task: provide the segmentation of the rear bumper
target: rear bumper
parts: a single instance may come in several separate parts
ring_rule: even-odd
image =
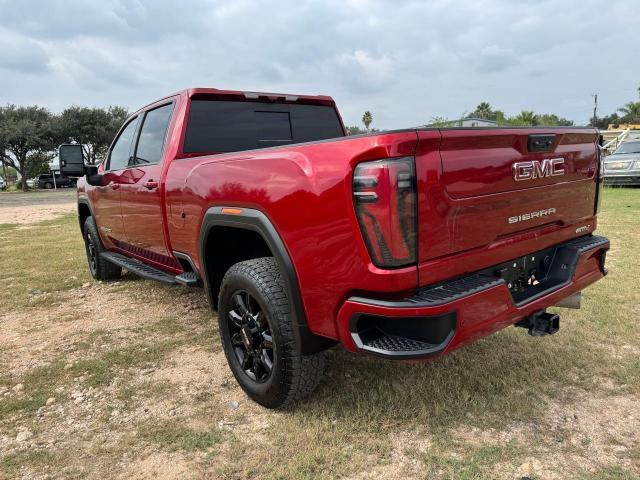
[[[456,279],[420,289],[411,297],[394,300],[353,296],[345,301],[338,313],[338,330],[341,341],[347,350],[398,359],[423,359],[437,356],[481,338],[555,304],[561,300],[583,289],[606,275],[605,258],[610,245],[605,237],[587,236],[558,245],[540,252],[533,252],[530,257],[541,254],[550,256],[551,260],[543,278],[523,291],[512,292],[508,286],[513,284],[509,276],[505,277],[503,264]]]

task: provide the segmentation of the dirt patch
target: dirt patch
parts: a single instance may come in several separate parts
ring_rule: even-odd
[[[76,190],[68,189],[63,190],[46,192],[38,191],[27,193],[5,193],[0,195],[0,224],[9,224],[30,225],[41,221],[48,220],[67,213],[75,212],[77,208]]]
[[[125,338],[129,335],[125,331],[120,335],[119,330],[134,326],[131,313],[135,310],[135,304],[129,299],[112,291],[113,286],[119,286],[118,282],[107,286],[93,282],[82,288],[55,294],[55,303],[51,306],[46,304],[47,298],[54,300],[54,295],[46,293],[34,294],[44,304],[24,312],[13,312],[0,315],[0,324],[3,330],[3,351],[0,356],[8,370],[16,374],[21,374],[30,369],[43,365],[64,353],[70,363],[75,357],[74,352],[79,342],[87,341],[92,333],[105,330],[109,336],[103,339],[104,348],[113,346],[106,344],[107,339],[110,344],[118,341],[119,337]],[[99,350],[102,344],[95,345]]]
[[[14,206],[8,207],[0,207],[0,223],[26,225],[33,224],[42,221],[51,219],[57,216],[76,211],[77,206],[76,202],[62,203],[64,204],[46,205]]]

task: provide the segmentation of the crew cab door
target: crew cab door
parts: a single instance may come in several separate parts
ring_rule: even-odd
[[[155,107],[141,114],[140,124],[127,169],[121,191],[121,207],[127,245],[124,247],[135,255],[161,265],[172,266],[174,262],[165,241],[162,190],[162,175],[164,146],[170,119],[173,111],[174,103],[166,103]]]
[[[137,116],[129,120],[122,128],[113,144],[103,165],[101,173],[103,177],[101,186],[96,186],[93,193],[93,212],[102,239],[107,248],[117,247],[119,243],[125,240],[124,226],[121,209],[121,187],[124,182],[132,149],[139,117]]]

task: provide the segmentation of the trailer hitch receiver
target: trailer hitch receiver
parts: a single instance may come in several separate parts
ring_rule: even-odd
[[[517,327],[527,328],[529,335],[538,337],[539,336],[552,335],[559,331],[559,323],[560,319],[559,315],[541,311],[525,318],[516,323]]]

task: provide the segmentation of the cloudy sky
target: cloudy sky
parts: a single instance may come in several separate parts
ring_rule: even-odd
[[[358,124],[364,110],[373,111],[375,128],[398,128],[427,123],[434,116],[458,118],[484,100],[512,115],[523,110],[554,113],[586,124],[593,109],[592,93],[598,92],[601,114],[610,113],[623,104],[637,99],[640,82],[640,2],[634,0],[435,0],[426,1],[326,0],[321,1],[169,0],[49,0],[0,0],[0,103],[41,104],[57,112],[72,104],[104,106],[118,104],[134,110],[158,97],[183,88],[201,86],[242,90],[332,95],[337,101],[347,124]]]

